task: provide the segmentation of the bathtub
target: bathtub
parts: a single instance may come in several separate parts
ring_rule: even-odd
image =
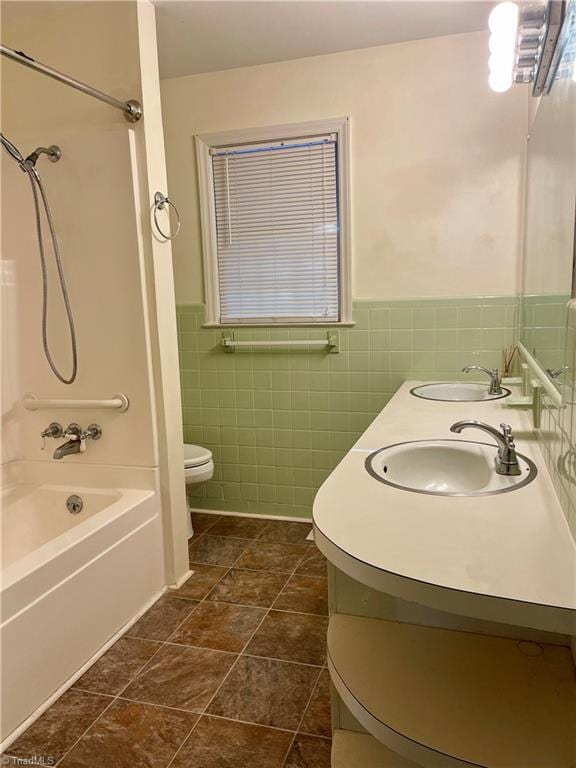
[[[0,592],[1,702],[1,741],[5,746],[51,698],[73,680],[77,674],[117,634],[161,593],[164,587],[164,570],[157,470],[125,467],[120,468],[47,462],[13,462],[3,468],[1,522],[2,551]],[[73,494],[83,499],[81,512],[69,512],[65,501]]]

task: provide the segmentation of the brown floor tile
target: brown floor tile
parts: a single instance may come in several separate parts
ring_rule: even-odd
[[[191,540],[189,547],[190,562],[194,562],[217,565],[233,565],[240,556],[252,542],[249,540],[244,540],[225,537],[213,536],[209,534],[205,534]]]
[[[302,561],[296,570],[296,573],[314,576],[327,576],[327,563],[326,559],[314,544],[309,544],[307,551]]]
[[[327,669],[323,669],[322,671],[300,727],[300,731],[308,734],[312,734],[325,737],[331,737],[332,733],[331,716],[330,685],[330,677]]]
[[[192,515],[192,523],[194,535],[198,536],[213,527],[221,518],[221,516],[211,514],[194,512]]]
[[[331,741],[329,740],[310,736],[299,735],[298,734],[295,739],[286,761],[285,768],[330,768],[331,764]]]
[[[286,582],[288,578],[286,574],[257,571],[250,571],[233,568],[222,579],[209,595],[208,600],[218,600],[226,602],[266,607],[270,607]]]
[[[190,569],[194,571],[193,575],[177,590],[174,591],[174,595],[181,597],[196,599],[203,599],[220,579],[228,572],[229,568],[226,566],[217,566],[190,562]]]
[[[123,693],[123,698],[182,709],[201,713],[208,703],[236,659],[234,655],[212,650],[173,645],[165,645]]]
[[[128,630],[127,636],[162,641],[166,640],[196,607],[198,603],[192,600],[176,598],[168,594],[163,596],[143,615],[139,621]]]
[[[292,739],[292,734],[260,726],[203,716],[179,753],[171,768],[282,768],[284,759]]]
[[[239,720],[296,731],[317,679],[319,671],[313,667],[273,660],[247,657],[240,658],[208,709],[208,713]]]
[[[75,683],[75,687],[97,693],[116,695],[131,681],[147,662],[162,645],[158,642],[127,637],[122,637]]]
[[[249,547],[238,561],[236,567],[241,568],[291,573],[300,562],[306,551],[306,545],[283,544],[257,540]]]
[[[290,579],[276,600],[273,607],[281,611],[295,611],[299,613],[315,613],[321,616],[328,616],[328,580],[319,576],[305,576],[295,573]]]
[[[198,715],[170,710],[139,703],[117,700],[80,740],[60,765],[65,768],[166,768],[198,719]]]
[[[231,516],[223,516],[210,531],[211,535],[216,535],[246,539],[255,539],[261,534],[268,525],[268,521],[251,518],[247,518]]]
[[[285,613],[272,610],[266,617],[245,650],[245,654],[274,658],[320,666],[324,664],[326,657],[326,636],[328,624],[328,619],[324,617],[297,613]]]
[[[274,609],[324,615],[328,615],[327,579],[302,575],[293,575],[285,586],[274,604]]]
[[[35,758],[37,764],[54,765],[65,754],[111,702],[110,698],[80,691],[70,690],[65,693],[6,750],[7,754],[23,759]]]
[[[286,543],[295,544],[305,542],[307,537],[311,530],[311,524],[308,522],[301,522],[271,521],[261,534],[259,538],[263,540],[280,543]]]
[[[170,638],[171,643],[197,646],[238,653],[242,650],[259,625],[266,612],[264,609],[213,602],[203,602],[189,619]]]

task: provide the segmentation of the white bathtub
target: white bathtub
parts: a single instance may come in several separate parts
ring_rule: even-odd
[[[0,591],[1,701],[1,742],[7,743],[23,723],[60,689],[117,633],[163,590],[164,578],[160,508],[156,470],[34,462],[13,462],[3,471],[1,520],[2,560]],[[66,499],[73,494],[80,496],[85,504],[82,511],[74,515],[67,510]]]

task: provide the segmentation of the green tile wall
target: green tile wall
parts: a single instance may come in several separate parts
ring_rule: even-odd
[[[565,345],[562,360],[558,363],[567,365],[568,369],[558,380],[563,404],[559,408],[548,395],[544,394],[542,399],[543,409],[541,425],[537,433],[543,453],[559,499],[565,514],[574,539],[576,540],[576,301],[572,300],[568,306],[564,304],[564,329]]]
[[[565,356],[566,322],[567,305],[571,296],[567,294],[541,294],[537,295],[523,295],[520,301],[520,338],[526,347],[540,362],[546,368],[556,369],[564,364]]]
[[[203,328],[204,305],[184,305],[177,307],[185,440],[211,448],[215,461],[215,478],[197,491],[190,503],[198,508],[284,516],[310,517],[315,491],[405,379],[456,379],[463,365],[501,366],[502,349],[515,341],[517,298],[511,296],[382,302],[362,301],[354,302],[355,327],[338,329],[340,353],[286,348],[225,351],[221,345],[222,329]],[[236,340],[325,339],[325,328],[234,328]]]

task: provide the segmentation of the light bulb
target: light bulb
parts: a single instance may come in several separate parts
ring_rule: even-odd
[[[491,12],[489,18],[489,29],[494,34],[515,35],[518,22],[518,8],[515,3],[506,1],[498,4]]]
[[[503,52],[493,53],[490,55],[488,64],[490,71],[504,71],[512,68],[514,63],[514,51],[501,51]]]
[[[516,4],[511,2],[504,2],[497,5],[492,11],[489,18],[489,27],[491,31],[489,42],[490,55],[489,60],[489,85],[495,92],[504,92],[512,86],[518,22],[518,8]]]
[[[496,92],[501,93],[506,91],[512,86],[512,74],[511,70],[507,71],[503,70],[494,70],[490,72],[488,81],[491,89]]]

